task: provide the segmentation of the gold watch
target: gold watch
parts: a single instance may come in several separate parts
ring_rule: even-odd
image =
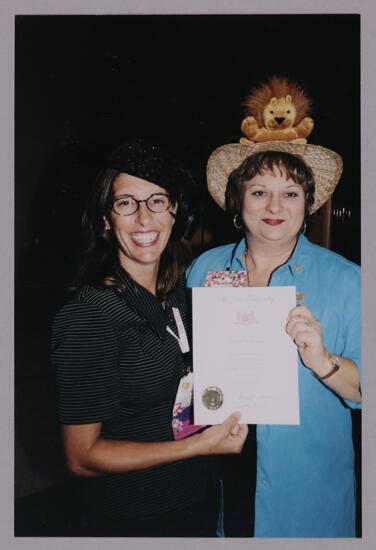
[[[326,375],[322,376],[318,376],[318,375],[314,373],[314,376],[320,380],[323,380],[328,378],[338,371],[340,367],[340,359],[337,355],[327,352],[327,358],[330,363],[332,368],[331,369]]]

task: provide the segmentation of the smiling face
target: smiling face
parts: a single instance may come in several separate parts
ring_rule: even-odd
[[[273,172],[267,171],[257,175],[244,183],[244,194],[241,214],[247,239],[262,241],[264,243],[280,243],[283,247],[294,242],[303,223],[305,211],[305,194],[302,186],[296,183],[291,179],[287,179],[284,171],[276,168]]]
[[[106,229],[111,228],[118,242],[118,256],[120,265],[139,283],[147,268],[153,273],[157,274],[160,258],[169,240],[174,222],[174,218],[170,212],[176,213],[177,205],[170,206],[168,210],[158,213],[151,212],[143,201],[136,212],[127,216],[118,215],[112,209],[105,223]],[[113,199],[130,196],[138,200],[148,199],[152,194],[159,193],[167,194],[166,190],[148,181],[121,172],[116,178],[113,184]]]

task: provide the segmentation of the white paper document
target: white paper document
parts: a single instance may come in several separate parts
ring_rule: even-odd
[[[288,313],[296,304],[296,287],[243,287],[239,288],[217,287],[192,289],[193,325],[194,417],[194,424],[220,424],[233,412],[242,411],[241,423],[256,424],[299,424],[299,404],[297,348],[285,330]]]

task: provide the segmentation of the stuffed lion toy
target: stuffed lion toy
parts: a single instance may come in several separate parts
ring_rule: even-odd
[[[273,76],[265,83],[253,89],[243,104],[246,116],[241,123],[241,131],[247,138],[240,138],[240,143],[247,144],[256,142],[279,141],[288,141],[296,143],[307,143],[306,137],[313,131],[313,120],[308,115],[311,109],[311,100],[297,83],[291,82],[286,78]]]

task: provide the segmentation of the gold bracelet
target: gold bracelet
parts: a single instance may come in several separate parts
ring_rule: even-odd
[[[323,380],[328,378],[338,371],[340,367],[340,360],[338,356],[334,354],[327,352],[327,358],[330,363],[332,368],[331,369],[326,375],[322,376],[316,375],[318,374],[313,373],[314,376],[320,380]]]

